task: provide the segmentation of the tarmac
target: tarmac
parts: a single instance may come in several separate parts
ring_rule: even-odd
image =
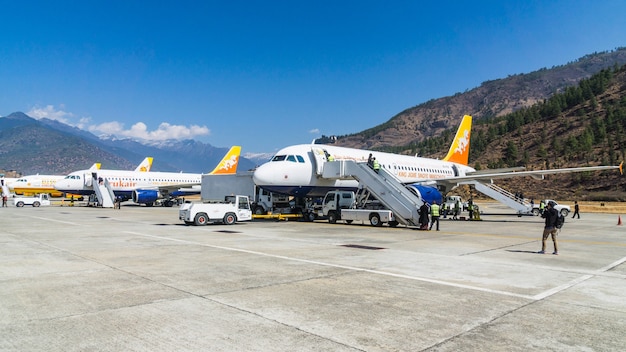
[[[441,231],[422,231],[401,226],[397,228],[295,221],[258,220],[233,225],[185,226],[178,218],[178,209],[123,205],[121,210],[81,207],[0,208],[0,351],[529,351],[623,351],[626,343],[626,230],[615,214],[581,213],[581,219],[568,218],[559,236],[559,255],[539,254],[544,219],[531,216],[517,217],[512,211],[495,204],[485,204],[481,221],[440,220]]]

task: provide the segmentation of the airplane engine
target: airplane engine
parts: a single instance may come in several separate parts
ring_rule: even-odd
[[[441,205],[443,201],[443,196],[435,186],[427,186],[419,184],[411,184],[407,186],[407,187],[416,193],[420,199],[432,205],[434,201]]]
[[[133,190],[132,197],[133,202],[141,204],[152,205],[156,200],[161,198],[161,196],[158,190],[143,190],[139,189],[134,191]]]

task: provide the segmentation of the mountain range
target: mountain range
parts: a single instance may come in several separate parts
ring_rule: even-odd
[[[527,74],[516,74],[503,78],[484,82],[478,87],[446,97],[431,100],[400,112],[384,123],[352,134],[337,137],[336,144],[348,147],[383,150],[387,147],[399,147],[422,141],[427,138],[440,135],[443,131],[456,127],[462,116],[466,114],[472,115],[475,121],[487,120],[494,117],[502,116],[543,101],[569,87],[577,85],[580,80],[588,78],[606,68],[618,67],[626,64],[626,48],[618,48],[613,51],[589,54],[574,61],[563,65],[550,68],[543,68]]]
[[[14,170],[23,175],[30,174],[63,174],[90,167],[95,162],[100,162],[103,168],[114,169],[134,169],[147,155],[154,158],[152,170],[161,171],[203,173],[210,172],[217,164],[229,149],[216,147],[193,140],[171,141],[151,145],[128,139],[100,138],[91,133],[62,123],[55,120],[45,119],[36,120],[21,112],[15,112],[0,118],[0,168],[6,171]],[[238,170],[248,170],[257,165],[251,160],[241,157]]]

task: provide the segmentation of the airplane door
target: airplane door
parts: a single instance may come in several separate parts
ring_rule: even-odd
[[[456,177],[460,176],[459,175],[459,170],[456,164],[455,166],[453,163],[452,167],[455,178]]]
[[[83,181],[85,186],[90,187],[92,186],[92,180],[93,178],[91,174],[84,174],[83,177]]]
[[[314,161],[315,163],[314,167],[316,171],[316,174],[320,176],[323,174],[323,166],[326,161],[326,155],[323,149],[318,147],[312,147],[311,150],[314,157]]]

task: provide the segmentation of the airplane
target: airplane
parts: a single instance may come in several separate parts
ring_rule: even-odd
[[[431,203],[436,201],[440,204],[442,197],[441,192],[445,193],[465,181],[483,181],[490,182],[494,179],[528,176],[542,179],[544,175],[563,173],[601,170],[618,169],[622,172],[622,163],[618,166],[599,166],[543,170],[521,171],[517,168],[478,171],[468,165],[472,117],[465,114],[446,156],[441,160],[436,159],[327,145],[305,144],[289,146],[279,150],[271,160],[260,166],[253,172],[253,179],[256,185],[268,191],[299,197],[320,197],[332,190],[357,190],[359,182],[353,179],[329,179],[321,177],[323,166],[329,156],[333,156],[334,160],[352,160],[358,162],[367,162],[370,155],[376,158],[381,168],[397,177],[399,181],[408,186],[421,195],[424,201]]]
[[[94,194],[93,186],[95,177],[108,180],[116,197],[123,201],[132,199],[136,203],[151,206],[159,199],[165,199],[164,205],[170,206],[174,204],[172,199],[181,196],[200,193],[201,178],[202,174],[192,173],[158,172],[151,171],[145,172],[100,169],[93,169],[74,171],[55,183],[55,189],[64,192],[85,195]],[[237,169],[241,147],[233,145],[210,174],[235,174]]]
[[[64,196],[64,192],[59,191],[54,188],[55,183],[65,177],[65,175],[41,175],[37,174],[35,175],[28,175],[17,179],[11,184],[9,184],[9,189],[14,193],[18,195],[31,195],[39,193],[47,193],[54,197],[60,197]],[[145,172],[149,171],[152,165],[153,159],[152,157],[146,157],[135,169],[136,172]],[[96,163],[90,168],[100,169],[100,163]],[[70,196],[73,194],[69,194],[66,196]]]

